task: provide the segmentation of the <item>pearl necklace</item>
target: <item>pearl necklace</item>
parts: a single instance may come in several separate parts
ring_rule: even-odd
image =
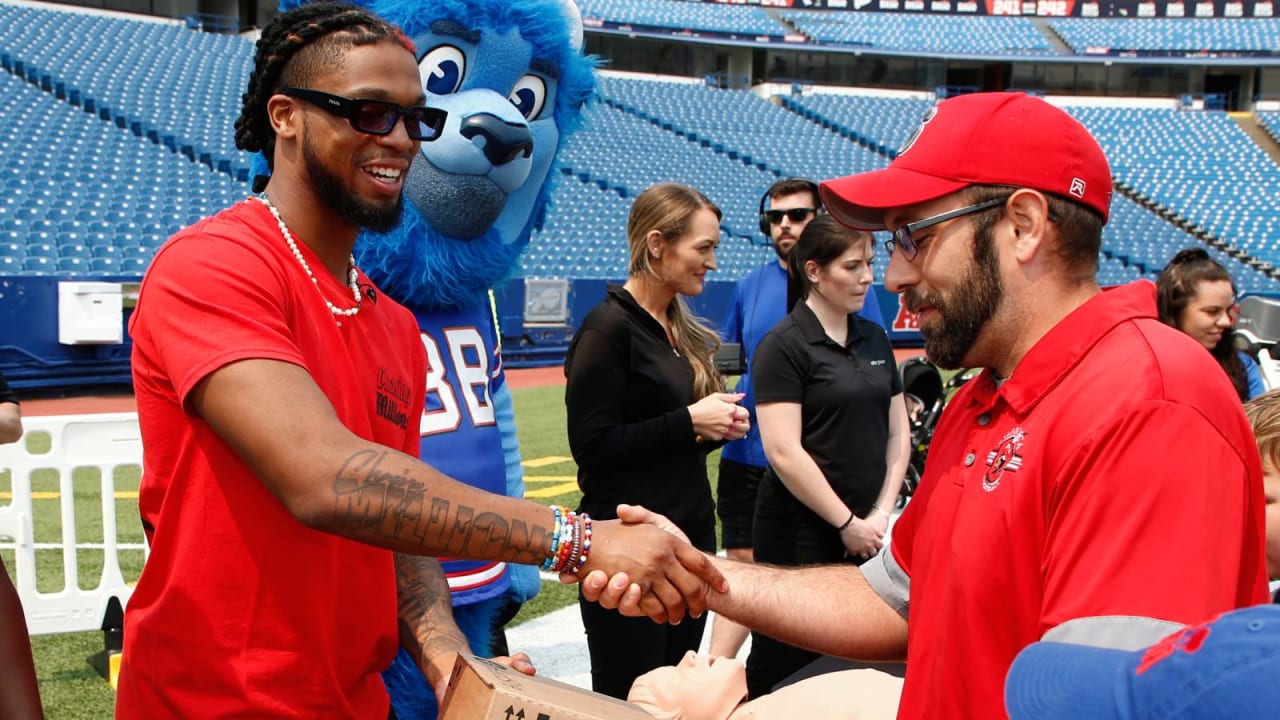
[[[267,207],[276,221],[283,237],[292,253],[313,283],[329,310],[334,316],[350,318],[356,316],[360,311],[362,298],[358,285],[358,276],[353,255],[349,256],[348,287],[351,289],[355,306],[347,309],[343,309],[336,306],[325,297],[323,291],[319,288],[318,279],[314,275],[290,231],[278,211],[265,194],[253,197]]]

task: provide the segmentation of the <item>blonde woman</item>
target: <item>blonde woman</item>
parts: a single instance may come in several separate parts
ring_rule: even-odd
[[[742,395],[722,392],[723,383],[711,360],[718,343],[716,332],[690,313],[682,298],[701,294],[708,272],[715,269],[721,211],[700,192],[679,184],[659,184],[637,196],[627,226],[631,268],[625,284],[609,287],[606,298],[585,317],[571,344],[565,363],[568,434],[583,496],[579,509],[596,518],[615,518],[619,503],[641,504],[667,516],[702,550],[715,550],[714,507],[706,471],[706,453],[723,441],[743,437],[748,429],[748,412],[737,404]],[[580,599],[591,659],[593,690],[624,699],[636,677],[659,666],[674,664],[699,645],[705,620],[688,618],[678,626],[656,625],[646,618],[629,618]]]

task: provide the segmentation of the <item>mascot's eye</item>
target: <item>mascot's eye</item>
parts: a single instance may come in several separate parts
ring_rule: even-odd
[[[424,88],[427,93],[435,95],[445,95],[454,93],[459,89],[465,76],[466,66],[466,56],[461,50],[453,46],[443,45],[428,51],[419,63],[420,74],[423,80]]]
[[[517,82],[508,98],[527,120],[537,119],[545,104],[547,91],[545,82],[540,76],[530,74],[524,76]]]

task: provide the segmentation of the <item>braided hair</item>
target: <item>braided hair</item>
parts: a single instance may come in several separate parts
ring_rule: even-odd
[[[235,124],[235,141],[238,148],[250,152],[263,152],[269,167],[273,167],[273,155],[276,136],[267,112],[268,100],[287,86],[307,87],[318,74],[341,62],[344,51],[352,47],[365,46],[388,40],[399,43],[412,52],[412,44],[399,30],[367,10],[343,2],[318,2],[303,5],[278,15],[264,28],[256,46],[253,71],[246,91],[242,97],[242,111]]]

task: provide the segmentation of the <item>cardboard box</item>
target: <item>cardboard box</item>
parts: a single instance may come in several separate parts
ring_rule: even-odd
[[[468,655],[460,655],[454,667],[442,705],[440,720],[653,720],[652,716],[632,704],[557,681],[536,676],[530,677],[488,660]]]

